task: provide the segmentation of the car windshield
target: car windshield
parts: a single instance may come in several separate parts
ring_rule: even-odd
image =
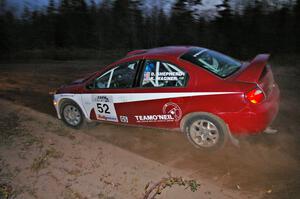
[[[188,61],[198,66],[202,67],[219,76],[223,78],[227,77],[234,73],[235,72],[240,68],[242,64],[238,61],[230,57],[215,51],[210,50],[202,48],[193,48],[189,51],[180,57],[180,58]]]

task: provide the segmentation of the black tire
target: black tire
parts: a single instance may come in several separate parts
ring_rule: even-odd
[[[228,129],[224,121],[219,118],[218,117],[208,113],[195,113],[186,118],[186,120],[182,129],[184,132],[187,138],[192,145],[197,148],[206,151],[214,151],[223,147],[227,141],[228,139]],[[191,128],[195,127],[195,124],[194,126],[192,125],[200,121],[204,121],[204,122],[208,121],[208,124],[210,121],[210,125],[212,124],[216,127],[217,131],[214,131],[214,134],[218,134],[217,139],[213,145],[209,146],[200,145],[200,144],[196,142],[193,138]],[[211,140],[213,140],[209,138],[205,138]],[[200,130],[198,129],[198,131],[202,131]],[[202,136],[201,139],[202,141]]]
[[[75,129],[80,129],[83,125],[85,120],[84,117],[85,117],[80,107],[75,102],[70,100],[63,101],[60,107],[60,111],[62,120],[66,125]],[[71,120],[66,117],[68,116],[65,116],[64,112],[66,108],[71,108],[69,107],[74,107],[74,111],[76,109],[78,111],[75,111],[79,116],[80,114],[79,120],[74,123],[73,124],[69,122]]]

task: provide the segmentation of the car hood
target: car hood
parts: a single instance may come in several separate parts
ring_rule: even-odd
[[[66,93],[80,93],[83,87],[85,82],[89,80],[92,76],[93,76],[98,72],[93,72],[95,73],[91,73],[87,75],[82,78],[77,79],[73,81],[69,84],[65,85],[63,85],[59,88],[58,88],[56,92],[57,94]]]

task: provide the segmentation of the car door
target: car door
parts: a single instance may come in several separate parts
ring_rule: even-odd
[[[189,95],[185,92],[188,79],[188,73],[181,67],[167,61],[147,59],[143,63],[143,67],[139,75],[139,79],[140,81],[136,93],[131,96],[133,102],[136,108],[135,113],[137,113],[130,118],[133,123],[145,126],[176,128],[182,117],[185,104],[181,98]]]
[[[119,64],[112,68],[104,72],[100,75],[87,84],[85,93],[82,96],[82,100],[85,111],[88,113],[91,120],[97,120],[113,122],[118,122],[129,123],[127,115],[123,115],[126,111],[134,110],[131,104],[126,104],[126,96],[130,93],[136,92],[134,87],[140,61],[131,61],[129,62]]]

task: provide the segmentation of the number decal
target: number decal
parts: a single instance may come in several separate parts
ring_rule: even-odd
[[[104,104],[103,107],[107,108],[105,109],[105,113],[110,114],[109,110],[109,106],[106,104]]]
[[[102,103],[101,105],[101,103],[97,103],[97,109],[99,113],[103,113]]]
[[[110,114],[109,107],[109,105],[100,103],[97,103],[97,108],[99,113],[103,113],[103,112],[107,114]]]
[[[92,102],[95,112],[96,110],[96,116],[98,120],[104,120],[109,121],[118,122],[118,119],[113,101],[113,100],[112,96],[106,95],[92,95],[91,97],[93,104]]]

